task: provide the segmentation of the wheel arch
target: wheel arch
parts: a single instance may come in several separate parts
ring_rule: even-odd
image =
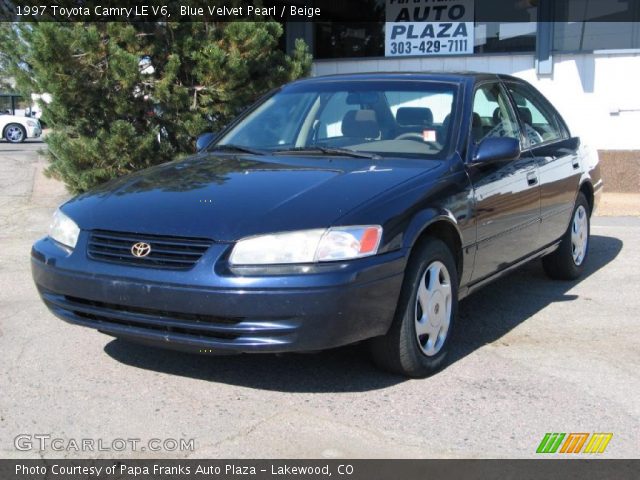
[[[408,231],[407,246],[411,253],[420,245],[429,238],[437,238],[445,243],[450,249],[455,261],[459,283],[461,280],[464,267],[463,262],[462,236],[455,218],[451,212],[444,210],[440,211],[432,210],[427,210],[416,216],[412,222]]]
[[[579,193],[583,193],[585,196],[589,205],[589,215],[593,214],[594,206],[594,189],[592,183],[588,178],[582,181],[579,187]]]

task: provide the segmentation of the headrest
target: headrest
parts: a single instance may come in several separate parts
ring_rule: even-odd
[[[479,114],[475,112],[473,112],[472,121],[472,127],[478,127],[482,126],[482,122],[481,118]]]
[[[410,107],[402,107],[397,109],[396,122],[402,126],[431,126],[433,123],[433,114],[430,108]]]
[[[342,125],[341,127],[342,133],[345,137],[368,138],[377,138],[380,134],[380,129],[375,110],[351,110],[346,113],[342,121]]]
[[[533,120],[532,119],[532,113],[530,109],[526,107],[518,107],[518,110],[521,117],[524,123],[531,125],[532,125]]]
[[[493,121],[495,125],[501,123],[502,119],[502,113],[500,107],[496,107],[493,113]]]

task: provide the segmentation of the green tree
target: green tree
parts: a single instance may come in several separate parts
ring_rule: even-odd
[[[276,21],[219,23],[198,22],[98,23],[68,23],[52,22],[1,24],[0,42],[3,60],[23,94],[50,93],[54,100],[43,108],[43,119],[52,130],[45,139],[50,163],[46,173],[63,181],[72,193],[83,192],[107,180],[193,152],[195,138],[203,132],[219,130],[244,107],[272,88],[308,74],[312,61],[305,43],[299,40],[292,55],[286,55],[277,47],[283,28]]]

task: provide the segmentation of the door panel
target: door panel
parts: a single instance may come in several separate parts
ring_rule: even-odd
[[[538,168],[534,158],[526,155],[510,163],[496,165],[491,168],[469,173],[475,188],[478,247],[472,280],[479,280],[515,262],[535,250],[538,243],[540,220],[540,189],[538,179]]]
[[[567,229],[570,219],[574,204],[580,177],[580,165],[578,157],[578,149],[579,143],[578,139],[574,138],[533,149],[532,153],[538,163],[540,175],[541,189],[541,214],[542,222],[540,236],[541,245],[546,245],[559,239]]]
[[[536,159],[528,154],[523,154],[520,158],[510,162],[503,162],[486,165],[469,165],[468,172],[473,185],[476,205],[477,237],[477,249],[472,281],[480,280],[506,267],[533,252],[539,242],[540,200],[539,174]],[[498,82],[480,85],[475,92],[471,126],[470,141],[475,149],[484,138],[495,136],[522,139],[516,115],[505,90]]]
[[[565,231],[569,222],[580,178],[580,165],[578,157],[579,138],[569,138],[568,129],[553,106],[534,88],[521,82],[508,82],[506,86],[517,108],[520,123],[524,133],[525,146],[536,161],[539,169],[541,193],[541,222],[538,249],[559,239]]]

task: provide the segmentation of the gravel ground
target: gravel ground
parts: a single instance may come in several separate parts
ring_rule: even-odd
[[[605,192],[597,212],[597,216],[640,216],[640,193],[627,193]]]

